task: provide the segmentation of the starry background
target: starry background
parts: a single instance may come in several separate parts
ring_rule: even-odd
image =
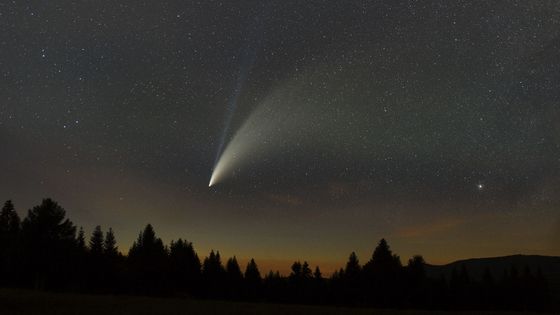
[[[121,250],[126,252],[140,229],[150,221],[165,242],[181,237],[192,241],[202,257],[211,249],[219,249],[224,256],[255,257],[262,267],[286,270],[292,260],[300,259],[321,265],[326,272],[341,265],[353,249],[366,262],[379,238],[384,237],[404,259],[420,252],[431,263],[445,263],[456,259],[519,253],[560,255],[560,5],[555,1],[165,1],[62,1],[5,1],[0,4],[0,199],[13,199],[21,216],[45,196],[59,201],[75,223],[89,231],[97,224],[115,229]],[[271,129],[233,175],[209,189],[208,184],[223,138],[226,144],[246,121],[252,122],[247,132],[262,135],[261,127]]]

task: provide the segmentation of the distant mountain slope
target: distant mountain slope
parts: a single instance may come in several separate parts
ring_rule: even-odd
[[[505,270],[509,272],[513,266],[521,274],[527,265],[534,275],[539,268],[545,277],[549,282],[550,286],[555,295],[560,296],[560,257],[554,256],[524,255],[513,255],[511,256],[485,258],[476,258],[456,261],[445,265],[426,265],[426,271],[428,276],[434,278],[440,278],[443,274],[448,280],[454,268],[458,270],[464,265],[472,278],[481,279],[483,274],[486,269],[490,271],[494,278],[498,279],[503,276]]]

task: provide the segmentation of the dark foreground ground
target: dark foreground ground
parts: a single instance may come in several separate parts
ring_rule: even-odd
[[[363,309],[314,306],[286,305],[206,301],[182,299],[116,296],[103,296],[49,293],[19,290],[8,290],[0,289],[0,314],[5,315],[51,314],[62,315],[70,314],[75,315],[87,315],[91,314],[110,315],[132,314],[139,315],[155,314],[162,315],[197,314],[314,314],[424,314],[470,314],[474,312],[435,312],[406,310],[385,310]],[[476,314],[522,314],[520,313],[486,312],[480,312]]]

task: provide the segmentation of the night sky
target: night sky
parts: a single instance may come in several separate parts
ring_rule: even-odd
[[[193,242],[201,257],[216,248],[224,256],[255,257],[261,268],[286,270],[295,259],[307,260],[328,272],[341,266],[353,249],[364,263],[382,236],[404,260],[420,252],[430,263],[444,263],[463,258],[517,254],[560,255],[560,2],[554,1],[144,1],[2,1],[0,9],[0,199],[12,199],[21,216],[45,197],[52,197],[63,206],[74,223],[90,232],[96,224],[115,229],[120,248],[125,253],[144,225],[151,222],[165,242],[181,237]],[[219,179],[209,187],[214,168]]]

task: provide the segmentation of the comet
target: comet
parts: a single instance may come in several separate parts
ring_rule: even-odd
[[[232,95],[229,99],[227,108],[226,121],[219,142],[213,170],[209,185],[210,188],[215,182],[215,174],[221,169],[220,164],[223,155],[224,147],[230,128],[233,117],[239,102],[239,99],[246,84],[251,70],[255,64],[257,57],[257,53],[263,41],[264,32],[264,28],[262,24],[266,19],[261,16],[257,16],[253,21],[254,24],[250,27],[248,29],[253,31],[258,30],[257,32],[249,35],[250,40],[247,41],[243,50],[239,55],[240,56],[241,64]],[[268,10],[263,13],[263,14],[267,14]]]
[[[310,115],[315,114],[309,112],[309,106],[305,106],[305,100],[300,88],[291,83],[277,88],[260,103],[256,107],[235,133],[219,157],[212,172],[208,187],[211,187],[265,159],[279,158],[295,141],[304,141],[302,134],[310,135],[309,131]]]

